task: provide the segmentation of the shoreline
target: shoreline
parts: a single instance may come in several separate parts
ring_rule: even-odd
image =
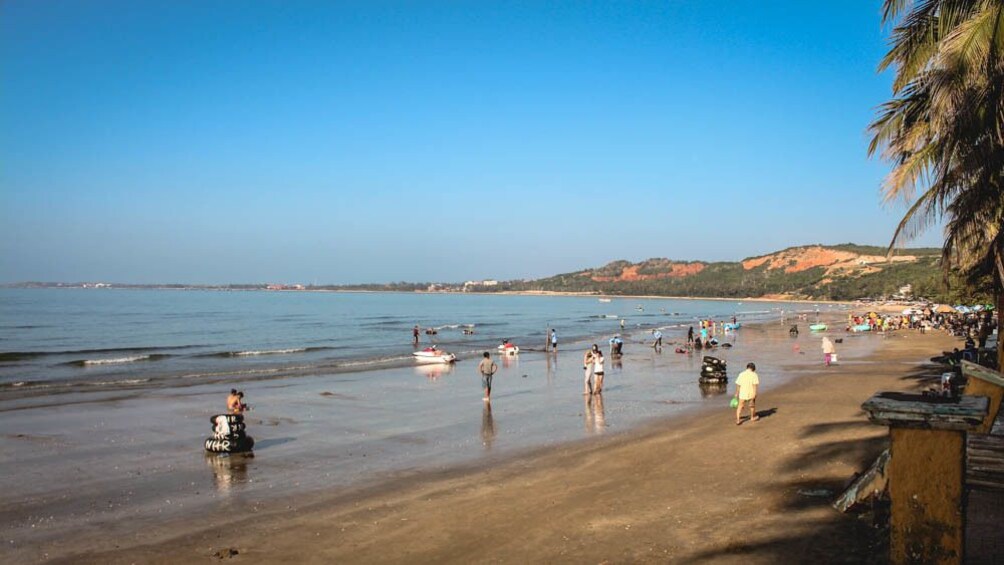
[[[142,291],[172,291],[187,292],[196,291],[221,292],[315,293],[435,295],[530,296],[618,298],[625,299],[654,299],[728,301],[745,302],[785,302],[805,304],[869,305],[869,309],[877,309],[883,306],[892,308],[920,304],[916,301],[888,301],[893,303],[888,305],[862,301],[865,299],[847,300],[813,299],[789,297],[782,295],[775,295],[756,297],[716,297],[694,296],[606,294],[596,291],[575,292],[571,291],[501,291],[494,292],[476,291],[442,291],[416,290],[412,291],[394,290],[348,289],[318,289],[314,288],[292,289],[201,287],[197,286],[187,287],[156,286],[142,287],[116,287],[92,288],[80,286],[50,286],[38,287],[13,285],[2,288],[37,290]]]
[[[921,361],[953,340],[947,335],[892,334],[864,359],[826,370],[818,366],[764,393],[761,422],[735,427],[728,409],[706,405],[684,413],[662,417],[608,437],[577,440],[525,451],[504,458],[413,473],[403,472],[379,484],[255,505],[246,515],[211,515],[197,533],[174,525],[134,541],[140,544],[111,552],[87,550],[66,556],[72,562],[170,562],[211,556],[212,552],[232,547],[251,560],[326,562],[337,560],[389,562],[436,560],[454,562],[509,560],[575,562],[584,560],[645,561],[722,559],[727,562],[769,562],[807,550],[821,556],[854,538],[852,555],[869,557],[868,528],[828,508],[827,501],[798,494],[798,490],[836,489],[868,464],[885,440],[885,428],[866,424],[858,405],[879,388],[911,387]],[[779,535],[780,544],[740,538],[733,523],[744,523],[734,501],[740,499],[758,522],[754,538]],[[832,527],[837,534],[816,535]],[[757,471],[743,476],[743,468]],[[797,455],[807,449],[812,457]]]
[[[297,356],[279,356],[276,361],[269,363],[264,356],[260,364],[247,368],[242,366],[205,372],[190,368],[176,372],[156,372],[150,368],[148,373],[111,375],[97,381],[86,378],[23,380],[0,383],[0,402],[78,393],[132,392],[168,388],[185,388],[207,384],[264,382],[296,377],[307,377],[319,375],[343,375],[415,366],[410,354],[414,349],[403,350],[393,356],[306,360],[302,360]],[[683,334],[685,326],[696,324],[696,317],[667,321],[650,321],[623,329],[608,328],[608,331],[568,337],[565,346],[577,347],[589,342],[605,342],[610,335],[635,336],[647,336],[650,329],[660,329],[667,332],[667,345],[674,345],[674,332]],[[486,349],[494,351],[494,343],[452,345],[448,342],[440,347],[456,353],[459,361],[475,359]],[[757,319],[747,320],[747,313],[739,313],[740,321],[749,326],[769,325],[779,320],[785,311],[781,310],[767,318]],[[843,310],[839,313],[832,309],[833,302],[830,309],[815,311],[826,320],[842,320]],[[521,348],[526,352],[542,352],[542,348],[524,344],[531,343],[527,338]],[[148,359],[140,359],[134,364],[122,365],[147,368]],[[790,317],[810,314],[809,310],[790,310]],[[158,348],[147,348],[146,353],[159,353]],[[308,348],[304,345],[298,352],[307,354]],[[731,299],[719,299],[723,301],[739,302]],[[688,300],[700,301],[705,299],[693,298]]]

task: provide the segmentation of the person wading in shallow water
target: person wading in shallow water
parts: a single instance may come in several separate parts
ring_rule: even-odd
[[[594,387],[593,384],[594,355],[598,350],[598,346],[593,344],[592,348],[586,351],[583,358],[584,380],[584,395],[592,395]]]
[[[604,376],[604,358],[602,353],[597,346],[593,353],[593,372],[595,379],[595,383],[593,389],[593,394],[599,394],[602,392]]]
[[[479,363],[478,368],[482,378],[482,384],[484,392],[483,400],[486,402],[490,402],[491,387],[492,383],[492,378],[498,368],[495,362],[491,360],[490,352],[484,352],[482,361]]]
[[[755,402],[759,384],[759,380],[755,364],[751,362],[747,364],[746,370],[739,374],[736,380],[736,389],[735,398],[739,400],[736,412],[736,425],[740,425],[743,421],[741,415],[743,409],[745,404],[749,402],[750,414],[750,421],[754,422],[758,420],[755,409]]]
[[[418,345],[419,341],[419,330],[420,330],[418,325],[415,325],[413,329],[413,341],[414,345]]]

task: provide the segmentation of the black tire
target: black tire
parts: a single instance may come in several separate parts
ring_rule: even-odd
[[[702,375],[699,379],[699,384],[723,384],[728,382],[727,376],[713,377],[707,377]]]
[[[235,453],[251,451],[253,449],[254,441],[252,437],[246,436],[242,439],[233,441],[226,439],[207,438],[204,443],[204,447],[206,451],[217,453]]]
[[[246,423],[236,423],[230,424],[226,427],[232,432],[241,432],[245,431],[246,427]],[[217,434],[218,425],[214,424],[211,428],[212,432]]]
[[[247,437],[246,432],[242,431],[237,431],[226,434],[220,433],[213,433],[212,438],[219,440],[229,440],[232,442],[242,440]]]
[[[210,417],[210,422],[215,425],[217,423],[217,419],[221,418],[225,418],[228,424],[244,423],[244,418],[243,414],[218,414]]]
[[[711,356],[703,356],[703,363],[707,364],[718,365],[725,365],[726,362],[718,358]]]

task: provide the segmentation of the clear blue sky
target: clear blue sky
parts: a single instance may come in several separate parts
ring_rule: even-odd
[[[0,8],[0,280],[101,280],[125,282],[276,282],[333,283],[538,277],[629,258],[735,260],[809,242],[887,244],[904,206],[882,206],[878,189],[888,165],[866,157],[867,127],[876,106],[889,97],[891,76],[875,74],[886,44],[877,0],[830,3],[755,0],[722,2],[519,2],[55,1],[7,0]],[[916,244],[941,245],[937,228]]]

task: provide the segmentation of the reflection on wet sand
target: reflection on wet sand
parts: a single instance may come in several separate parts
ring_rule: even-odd
[[[249,482],[248,475],[248,464],[254,457],[253,452],[232,454],[220,453],[206,453],[205,459],[212,472],[216,489],[221,493],[227,493],[237,485]]]
[[[605,417],[602,394],[585,395],[585,408],[584,412],[585,418],[585,428],[587,433],[596,434],[602,434],[605,429]]]
[[[727,383],[699,383],[701,394],[702,397],[707,398],[721,395],[726,393],[728,387]]]
[[[507,369],[519,365],[519,359],[517,355],[506,355],[501,355],[502,362],[502,366]]]
[[[492,414],[492,410],[490,402],[485,402],[483,410],[481,428],[481,436],[484,448],[487,451],[491,450],[493,444],[496,436],[495,424]]]
[[[416,365],[414,368],[417,373],[426,377],[432,381],[438,380],[441,376],[450,374],[454,368],[454,364],[429,364],[427,365]]]

